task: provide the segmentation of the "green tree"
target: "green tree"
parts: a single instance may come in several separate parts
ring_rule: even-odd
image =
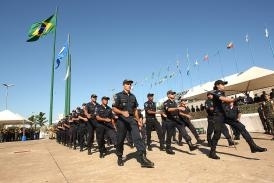
[[[45,113],[41,112],[39,112],[39,114],[35,116],[36,122],[40,127],[45,126],[45,124],[47,121],[45,115]]]
[[[31,115],[28,119],[30,121],[34,123],[31,124],[31,128],[34,124],[34,128],[36,131],[36,124],[37,126],[36,119],[35,115]]]

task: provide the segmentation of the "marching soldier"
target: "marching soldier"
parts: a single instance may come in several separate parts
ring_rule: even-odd
[[[212,141],[212,135],[214,131],[214,109],[213,100],[213,96],[209,91],[207,94],[207,98],[208,98],[205,102],[205,106],[207,114],[208,114],[207,118],[208,122],[207,133],[207,138],[208,146],[211,147]],[[224,122],[221,128],[222,128],[222,132],[221,132],[225,137],[227,139],[229,147],[230,146],[239,144],[238,143],[233,141],[228,129]]]
[[[99,104],[95,101],[97,100],[97,96],[96,94],[92,94],[91,96],[91,100],[90,102],[86,104],[86,115],[88,119],[87,127],[88,133],[87,145],[88,151],[88,155],[91,155],[91,149],[93,145],[94,139],[94,135],[96,128],[97,124],[95,114],[95,109]]]
[[[141,167],[154,168],[154,163],[150,161],[150,160],[146,158],[146,147],[144,142],[140,134],[139,128],[142,125],[138,115],[137,106],[138,108],[138,103],[135,95],[131,93],[131,86],[133,82],[132,80],[123,80],[123,91],[118,93],[114,95],[112,106],[113,112],[118,115],[117,124],[117,142],[116,151],[118,158],[117,162],[119,166],[125,166],[122,158],[123,154],[124,147],[124,141],[128,130],[131,131],[133,142],[137,150],[139,161],[141,163]]]
[[[187,109],[186,103],[187,105],[187,100],[183,99],[181,99],[181,104],[180,102],[179,107],[182,107],[183,109],[184,110],[180,110],[179,114],[181,119],[185,122],[185,124],[190,130],[196,139],[198,144],[200,144],[204,142],[206,140],[201,139],[195,128],[191,122],[192,115],[191,117],[190,113],[190,109],[188,107]],[[182,136],[178,137],[179,141],[180,142],[182,138]],[[180,133],[179,134],[180,136]]]
[[[144,103],[145,114],[146,120],[146,125],[147,143],[147,147],[149,151],[152,151],[151,142],[151,132],[154,128],[156,130],[160,144],[160,150],[163,151],[164,149],[164,139],[163,132],[162,128],[160,124],[156,118],[156,114],[160,114],[163,112],[156,112],[156,104],[153,100],[153,98],[154,94],[150,93],[147,94],[148,101]]]
[[[209,154],[209,158],[216,159],[220,159],[220,157],[216,155],[216,147],[220,138],[222,130],[223,124],[224,123],[228,123],[226,124],[230,125],[240,132],[244,139],[246,140],[250,147],[251,153],[260,152],[268,151],[266,150],[268,149],[257,146],[250,135],[245,128],[245,126],[240,123],[238,123],[234,121],[227,121],[225,115],[224,106],[223,108],[223,103],[228,103],[233,102],[239,100],[237,99],[232,99],[225,96],[224,89],[227,82],[220,80],[216,80],[218,81],[215,81],[212,93],[213,97],[213,109],[214,107],[213,117],[214,125],[213,123],[214,133],[211,143],[211,149]]]
[[[104,138],[106,134],[111,140],[115,147],[117,140],[116,127],[114,123],[114,116],[112,112],[112,110],[108,105],[108,103],[109,97],[103,96],[101,102],[102,100],[102,104],[96,107],[96,109],[95,114],[97,122],[98,122],[96,132],[96,137],[100,154],[99,157],[103,159],[106,154],[105,140]]]
[[[172,135],[174,131],[174,127],[176,127],[183,136],[187,143],[189,147],[190,151],[197,149],[197,146],[193,145],[191,141],[191,137],[187,134],[187,132],[185,128],[185,123],[181,120],[180,119],[179,115],[179,111],[185,109],[181,107],[177,107],[177,103],[175,101],[175,96],[176,92],[169,90],[167,93],[168,101],[167,99],[164,103],[164,109],[165,113],[167,116],[167,129],[166,148],[166,153],[169,154],[175,154],[175,153],[171,148],[171,141]]]

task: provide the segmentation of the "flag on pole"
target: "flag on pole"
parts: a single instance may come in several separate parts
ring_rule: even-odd
[[[248,44],[249,40],[248,33],[247,35],[246,33],[245,40]]]
[[[68,52],[68,40],[63,46],[57,56],[56,63],[57,64],[55,68],[56,70],[58,68],[61,62],[61,61],[65,56],[66,58],[66,56]]]
[[[48,18],[47,19],[40,22],[39,22],[32,24],[29,30],[28,34],[29,40],[28,38],[27,42],[31,42],[36,41],[41,37],[45,36],[46,35],[54,30],[56,26],[56,14],[52,15]]]
[[[234,47],[234,46],[233,42],[229,42],[227,45],[227,49],[230,49]]]
[[[206,54],[203,59],[204,61],[208,61],[209,57],[209,56],[210,55]]]
[[[268,38],[269,37],[269,33],[267,28],[265,28],[265,37]]]

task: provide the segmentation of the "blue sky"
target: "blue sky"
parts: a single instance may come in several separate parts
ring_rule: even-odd
[[[89,100],[91,94],[96,93],[100,98],[105,95],[110,96],[122,90],[122,82],[126,77],[138,82],[133,90],[142,109],[148,92],[155,92],[155,101],[165,96],[167,90],[181,91],[202,83],[213,80],[245,70],[254,65],[268,69],[274,69],[274,60],[268,41],[265,36],[265,26],[268,30],[270,40],[274,42],[274,1],[268,0],[257,0],[253,1],[243,0],[232,0],[228,1],[218,0],[194,0],[190,1],[172,0],[109,0],[71,1],[49,0],[42,3],[32,0],[25,1],[5,0],[1,2],[0,11],[1,18],[0,53],[1,64],[0,71],[0,82],[16,84],[9,89],[8,108],[28,118],[32,113],[44,112],[49,113],[50,85],[53,41],[53,35],[49,35],[35,42],[26,43],[28,30],[33,23],[48,18],[58,6],[58,18],[56,48],[57,53],[67,39],[67,33],[71,35],[72,75],[71,109]],[[58,114],[63,113],[64,109],[65,87],[65,60],[55,72],[53,120],[55,120]],[[5,110],[5,87],[0,87],[0,110]],[[226,46],[231,40],[235,47],[227,51]],[[175,75],[160,84],[158,82],[174,73]],[[209,61],[203,61],[203,57],[208,53]],[[245,37],[248,32],[249,44],[245,43]],[[190,76],[186,74],[188,64],[190,68]],[[195,67],[196,59],[199,64]],[[181,69],[181,75],[177,70]],[[220,54],[216,55],[218,49]],[[189,55],[187,60],[187,51]]]

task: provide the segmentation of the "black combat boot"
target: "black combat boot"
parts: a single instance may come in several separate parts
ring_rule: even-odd
[[[187,143],[189,147],[190,151],[193,151],[197,149],[197,146],[193,145],[191,141],[187,141]]]
[[[216,150],[211,149],[210,153],[209,154],[209,158],[214,159],[220,159],[220,157],[216,155]]]
[[[238,142],[233,141],[230,139],[228,139],[228,145],[231,146],[239,144],[238,143]]]
[[[123,161],[122,156],[118,156],[118,158],[117,162],[118,166],[124,166],[124,162]]]
[[[266,148],[262,148],[262,147],[256,145],[252,138],[246,140],[250,147],[251,152],[253,153],[260,152],[264,152],[268,150]]]
[[[165,149],[165,148],[164,144],[160,144],[160,151],[164,151]]]
[[[168,154],[174,155],[175,153],[171,148],[167,148],[166,151],[167,155]]]
[[[253,147],[250,147],[252,153],[260,152],[264,152],[267,151],[267,148],[263,148],[259,146],[258,146],[254,143],[255,144],[251,146]]]
[[[183,146],[183,142],[182,141],[178,141],[178,145],[181,146]]]
[[[141,167],[150,168],[154,168],[154,163],[149,160],[146,158],[146,154],[144,153],[140,153],[139,157],[139,161],[141,165]]]

